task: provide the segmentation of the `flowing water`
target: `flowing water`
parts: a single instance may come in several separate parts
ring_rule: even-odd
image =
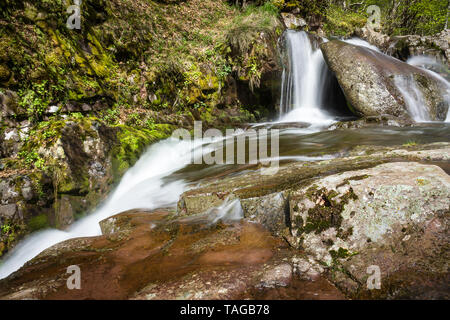
[[[425,143],[447,141],[450,135],[450,123],[430,123],[408,128],[386,127],[376,127],[328,131],[327,126],[340,118],[327,111],[333,102],[328,100],[330,84],[333,79],[324,62],[321,52],[310,42],[307,33],[288,31],[286,37],[289,60],[289,64],[284,73],[283,80],[282,113],[279,120],[271,123],[255,124],[254,128],[262,127],[266,128],[285,123],[280,129],[279,142],[279,155],[277,159],[280,163],[296,161],[314,161],[334,158],[340,156],[353,147],[361,145],[399,145],[413,140],[418,143]],[[192,159],[200,154],[210,153],[215,145],[207,141],[198,140],[188,141],[170,138],[151,145],[135,165],[126,173],[116,188],[102,205],[89,215],[75,223],[66,231],[51,229],[32,234],[24,240],[5,258],[0,266],[0,279],[6,277],[45,249],[59,242],[72,238],[101,235],[99,221],[118,213],[135,208],[149,210],[165,207],[174,207],[181,194],[206,178],[236,174],[240,174],[246,170],[256,170],[256,166],[228,164],[192,164]],[[237,220],[242,218],[242,209],[238,200],[227,201],[219,207],[212,209],[208,212],[212,223],[219,219]],[[306,127],[296,126],[294,122],[309,123]]]
[[[430,116],[426,107],[426,102],[421,92],[417,86],[416,81],[411,77],[407,78],[397,77],[393,80],[405,100],[410,116],[417,122],[430,122]],[[407,63],[413,66],[423,69],[442,84],[444,92],[443,91],[444,100],[447,105],[450,105],[450,84],[444,76],[439,73],[444,72],[449,72],[446,68],[436,60],[430,57],[424,56],[413,56],[408,59]],[[450,122],[450,110],[448,111],[445,122]]]
[[[316,125],[325,125],[333,123],[333,116],[327,113],[323,107],[323,98],[326,93],[327,77],[329,76],[329,72],[320,49],[315,48],[306,32],[297,32],[290,30],[285,33],[286,48],[288,56],[288,66],[283,70],[282,85],[282,92],[280,104],[281,116],[281,121],[286,121],[290,122],[301,121],[310,123]]]
[[[402,95],[406,104],[408,108],[408,111],[412,119],[417,122],[426,122],[431,120],[428,111],[425,106],[426,106],[426,102],[420,90],[417,86],[415,79],[411,76],[412,77],[403,77],[397,76],[394,78],[394,82],[397,87]]]

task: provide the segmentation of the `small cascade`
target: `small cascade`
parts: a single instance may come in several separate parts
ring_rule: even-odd
[[[403,97],[409,113],[412,119],[417,122],[425,122],[431,120],[427,109],[426,108],[426,102],[413,77],[405,77],[397,76],[394,78],[394,82]]]
[[[408,108],[408,110],[412,118],[417,122],[425,122],[430,121],[431,118],[426,107],[426,102],[414,79],[413,78],[395,77],[394,80],[395,84],[402,95]],[[444,88],[442,94],[443,94],[445,103],[450,106],[450,82],[443,76],[447,75],[448,69],[433,58],[426,56],[411,56],[406,62],[413,66],[423,69],[440,82],[441,82]],[[450,108],[449,108],[445,122],[450,122]]]
[[[450,71],[447,66],[444,65],[438,61],[434,58],[427,56],[420,55],[422,56],[414,56],[410,57],[407,61],[408,64],[425,69],[432,75],[444,84],[446,89],[444,93],[444,100],[449,107],[446,118],[445,122],[449,123],[450,121]]]
[[[213,224],[218,222],[220,220],[227,222],[236,221],[240,220],[244,217],[244,213],[239,199],[232,200],[227,198],[223,203],[223,204],[217,207],[209,209],[207,213]]]
[[[165,181],[165,177],[182,168],[191,160],[192,150],[200,146],[202,142],[197,140],[192,142],[170,138],[153,145],[143,154],[138,162],[125,174],[120,183],[105,203],[92,213],[75,223],[66,231],[51,229],[32,234],[18,245],[4,261],[0,266],[0,279],[4,278],[21,267],[26,262],[34,257],[47,248],[59,242],[78,237],[101,236],[100,221],[115,214],[132,209],[144,209],[151,210],[156,208],[172,206],[178,201],[180,195],[185,189],[187,184],[184,180],[170,181]]]
[[[321,50],[318,48],[314,48],[306,32],[297,32],[292,30],[288,30],[285,35],[288,64],[283,71],[282,82],[282,91],[280,104],[281,118],[282,121],[300,121],[315,124],[328,124],[333,122],[333,117],[326,112],[323,107],[324,96],[327,92],[326,88],[328,83],[329,70],[324,60]]]

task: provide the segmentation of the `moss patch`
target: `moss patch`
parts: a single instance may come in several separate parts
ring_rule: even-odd
[[[307,190],[306,195],[310,200],[316,204],[313,208],[308,209],[308,215],[304,224],[298,224],[299,226],[297,235],[299,236],[303,233],[309,233],[314,232],[317,234],[332,227],[339,231],[343,219],[341,214],[346,204],[348,204],[350,200],[357,200],[358,198],[351,188],[339,198],[337,192],[333,190],[329,191],[325,188],[318,189],[317,186],[312,186]]]

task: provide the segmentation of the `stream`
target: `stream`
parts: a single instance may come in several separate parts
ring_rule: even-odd
[[[277,159],[281,164],[293,161],[315,161],[336,158],[353,148],[360,145],[387,146],[399,145],[411,142],[418,143],[427,143],[448,141],[450,136],[450,119],[447,114],[447,122],[428,122],[426,111],[420,105],[421,99],[410,83],[398,83],[405,91],[405,97],[416,121],[421,123],[411,127],[391,127],[373,126],[355,129],[328,130],[329,126],[338,121],[349,119],[348,115],[341,112],[337,106],[341,98],[333,91],[336,83],[323,58],[321,51],[313,45],[305,32],[286,31],[285,39],[289,57],[289,64],[283,72],[282,80],[281,113],[276,121],[266,123],[250,124],[251,128],[279,128],[279,154]],[[0,265],[0,279],[6,277],[20,268],[25,263],[47,248],[67,239],[100,235],[99,221],[118,213],[132,209],[150,209],[175,207],[180,195],[188,189],[195,186],[204,179],[221,175],[238,174],[244,170],[256,170],[253,166],[232,164],[189,164],[194,151],[202,147],[203,153],[211,153],[210,142],[199,140],[188,141],[170,138],[151,145],[132,168],[127,171],[120,182],[104,203],[91,213],[75,223],[66,231],[50,229],[35,233],[27,237],[8,254]],[[235,219],[240,219],[239,208],[234,202],[217,208],[219,216],[226,214]],[[367,43],[358,39],[350,39],[350,43],[372,47]],[[417,58],[412,62],[424,61]]]

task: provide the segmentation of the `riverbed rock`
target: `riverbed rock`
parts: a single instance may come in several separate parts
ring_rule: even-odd
[[[314,282],[302,280],[308,287],[298,285],[298,280],[293,272],[293,253],[285,243],[273,237],[260,224],[245,222],[211,224],[207,217],[173,219],[173,211],[157,210],[152,212],[130,211],[108,218],[100,223],[106,234],[98,237],[73,239],[62,242],[49,248],[27,263],[18,271],[0,282],[0,299],[136,299],[140,300],[169,299],[250,299],[268,295],[275,299],[291,299],[299,296],[311,299],[331,298],[340,299],[345,298],[335,287],[321,278]],[[79,265],[81,272],[81,290],[69,290],[65,284],[69,275],[65,272],[70,265]],[[280,288],[284,289],[283,294],[277,293]]]
[[[410,127],[415,125],[419,126],[421,125],[416,123],[409,119],[403,119],[395,117],[391,115],[381,115],[377,116],[372,116],[364,117],[360,119],[353,121],[340,121],[332,124],[327,130],[346,129],[357,129],[361,128],[386,126],[395,127]]]
[[[387,114],[402,118],[412,118],[414,113],[409,109],[406,99],[399,88],[399,82],[405,82],[409,85],[403,90],[412,91],[414,85],[423,97],[425,112],[429,116],[429,120],[445,120],[449,106],[445,96],[448,89],[445,83],[424,70],[407,64],[401,61],[365,47],[358,46],[337,40],[321,44],[321,49],[328,65],[335,74],[342,89],[348,101],[350,109],[358,116],[372,116]]]
[[[193,215],[205,212],[209,209],[220,205],[227,199],[240,199],[245,218],[255,219],[275,234],[281,235],[285,233],[285,229],[289,224],[289,218],[285,214],[286,201],[289,197],[289,191],[314,179],[319,176],[325,176],[333,173],[351,170],[369,168],[384,163],[396,161],[414,161],[445,162],[450,159],[450,147],[447,143],[439,144],[392,147],[358,147],[339,158],[313,162],[296,162],[280,166],[276,174],[272,175],[263,175],[261,169],[258,165],[246,166],[244,173],[211,182],[205,182],[196,188],[187,191],[182,194],[178,203],[178,215]]]
[[[293,260],[293,271],[306,279],[312,279],[326,273],[329,279],[348,296],[354,298],[446,298],[448,295],[444,285],[448,279],[448,257],[442,253],[448,245],[448,218],[450,214],[450,177],[443,169],[450,159],[450,150],[445,143],[425,146],[412,150],[410,146],[388,149],[381,147],[373,149],[357,148],[344,158],[308,163],[295,163],[282,166],[275,176],[263,176],[257,171],[245,173],[201,186],[182,194],[178,209],[184,214],[197,214],[221,203],[221,198],[239,198],[246,218],[264,224],[273,234],[285,239],[294,247],[304,251],[307,255]],[[379,268],[381,275],[381,289],[372,290],[366,285],[370,275],[367,268]],[[196,203],[195,207],[185,207],[186,201]],[[421,164],[413,161],[429,162],[431,164]],[[433,165],[433,161],[443,167]]]

